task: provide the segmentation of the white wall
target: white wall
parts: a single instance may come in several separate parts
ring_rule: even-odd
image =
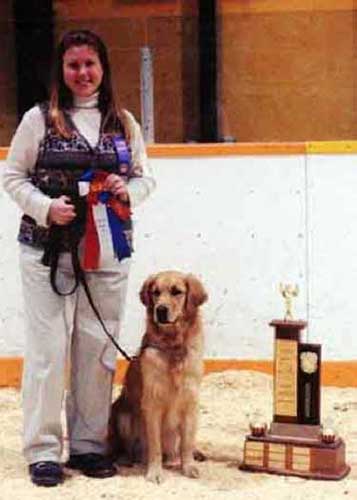
[[[284,311],[283,302],[278,290],[279,282],[290,282],[299,284],[300,293],[295,302],[295,316],[310,321],[306,336],[309,342],[323,342],[323,359],[353,359],[357,357],[357,318],[355,314],[355,285],[357,281],[357,225],[357,159],[354,155],[245,156],[151,159],[158,183],[158,190],[136,213],[136,247],[130,280],[127,312],[122,334],[122,344],[132,353],[137,348],[144,326],[144,310],[138,299],[138,291],[143,280],[151,273],[168,268],[192,272],[202,278],[209,292],[210,300],[203,308],[207,334],[206,357],[255,359],[272,357],[273,333],[268,324],[271,319],[282,317]],[[16,237],[18,210],[0,189],[1,228],[0,279],[1,292],[0,311],[0,355],[22,355],[24,340],[21,294],[18,274]]]

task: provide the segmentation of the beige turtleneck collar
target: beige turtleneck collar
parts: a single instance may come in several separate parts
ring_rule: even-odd
[[[74,96],[73,107],[76,109],[86,109],[97,108],[98,104],[99,92],[96,92],[90,96],[86,97],[84,97]]]

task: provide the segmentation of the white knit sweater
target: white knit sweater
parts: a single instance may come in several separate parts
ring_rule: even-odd
[[[45,132],[44,118],[39,106],[35,106],[25,113],[12,139],[3,174],[3,184],[4,188],[24,212],[36,220],[39,225],[46,226],[48,211],[52,200],[32,184],[30,177],[36,163],[40,141],[44,138]],[[143,177],[129,179],[128,190],[132,208],[141,203],[155,189],[155,182],[148,162],[144,143],[140,127],[130,112],[126,111],[130,130],[133,166],[140,165],[143,169]],[[75,98],[74,106],[70,113],[74,123],[79,131],[93,147],[98,143],[101,117],[97,107],[98,93],[92,96],[87,98]]]

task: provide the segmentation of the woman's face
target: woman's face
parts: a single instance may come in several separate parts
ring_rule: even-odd
[[[87,45],[82,45],[80,46],[73,46],[66,50],[63,56],[63,76],[65,85],[69,88],[74,96],[79,97],[88,97],[97,91],[102,81],[103,75],[103,69],[98,54],[94,49]]]

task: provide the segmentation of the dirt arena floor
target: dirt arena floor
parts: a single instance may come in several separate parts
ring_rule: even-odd
[[[168,500],[172,499],[189,500],[239,500],[243,499],[272,500],[320,500],[357,499],[357,389],[351,388],[341,389],[328,387],[322,389],[322,421],[329,419],[346,442],[347,460],[352,470],[345,479],[338,481],[318,481],[264,474],[256,474],[240,471],[238,467],[242,458],[244,439],[250,421],[259,415],[270,423],[272,410],[272,377],[257,372],[243,371],[228,371],[209,375],[204,378],[201,394],[200,419],[198,442],[199,448],[207,454],[207,461],[199,464],[200,479],[188,479],[181,476],[178,470],[173,469],[167,470],[165,482],[158,486],[144,480],[142,467],[120,468],[116,477],[103,480],[91,479],[69,471],[65,482],[58,487],[49,489],[36,487],[29,480],[26,467],[21,452],[21,419],[20,394],[17,390],[6,389],[0,390],[0,459],[0,500],[33,500],[37,499],[84,500],[118,499],[123,500]]]

